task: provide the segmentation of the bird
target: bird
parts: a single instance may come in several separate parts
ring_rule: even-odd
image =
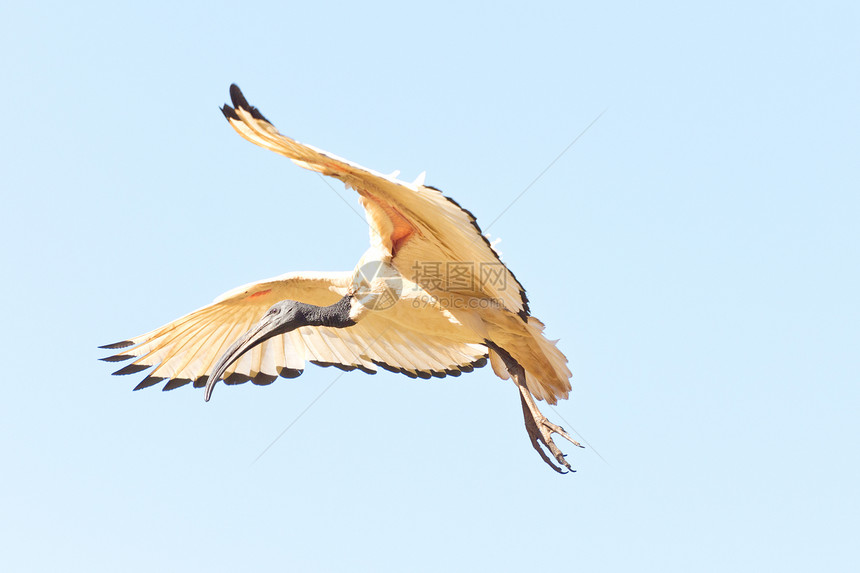
[[[398,179],[399,171],[386,176],[281,134],[254,106],[250,105],[237,85],[230,85],[231,104],[220,109],[231,126],[244,139],[286,157],[299,166],[340,181],[357,192],[369,226],[370,246],[351,272],[294,272],[241,286],[216,298],[214,302],[146,334],[99,347],[117,352],[100,360],[111,362],[132,361],[112,374],[127,375],[154,368],[133,390],[164,383],[163,391],[187,385],[203,389],[208,402],[217,383],[269,385],[279,377],[296,378],[308,363],[373,374],[382,369],[422,379],[458,376],[489,364],[500,379],[512,381],[518,391],[528,437],[543,461],[560,474],[574,471],[552,436],[557,435],[582,448],[581,444],[540,412],[536,400],[554,404],[569,397],[571,372],[556,342],[544,337],[544,324],[531,314],[525,289],[505,264],[482,231],[474,215],[433,186],[424,184],[425,174],[410,182]]]

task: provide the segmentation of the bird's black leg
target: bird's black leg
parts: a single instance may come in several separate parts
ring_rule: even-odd
[[[563,437],[578,447],[584,447],[576,441],[561,427],[549,421],[539,410],[528,388],[524,369],[504,350],[494,344],[491,346],[503,360],[507,369],[518,388],[520,395],[526,429],[533,447],[547,464],[559,473],[566,473],[563,469],[554,463],[544,450],[543,446],[549,451],[558,463],[569,471],[574,471],[566,460],[565,456],[552,439],[552,434],[555,433]]]
[[[560,473],[566,473],[552,461],[541,446],[541,443],[545,443],[544,439],[536,422],[529,409],[526,401],[521,394],[521,401],[526,429],[533,447],[541,457],[551,468]],[[566,466],[569,470],[573,471],[564,456],[559,461]],[[555,446],[550,437],[549,443]],[[554,452],[552,452],[554,456],[558,455]]]
[[[573,471],[562,452],[554,442],[551,434],[556,433],[580,448],[584,447],[575,440],[561,427],[549,421],[538,409],[525,383],[525,376],[520,367],[521,375],[511,374],[518,386],[523,410],[525,425],[533,446],[541,456],[552,468],[561,473],[566,473],[551,462],[546,454],[540,446],[541,443],[548,449],[555,459],[569,471]]]

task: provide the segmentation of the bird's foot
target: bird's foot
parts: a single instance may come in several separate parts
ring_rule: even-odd
[[[581,444],[575,440],[561,427],[549,421],[537,408],[532,400],[528,400],[521,394],[525,425],[532,445],[546,463],[556,471],[560,473],[568,473],[559,466],[555,464],[544,449],[546,448],[559,464],[571,472],[575,471],[566,460],[566,456],[554,442],[552,438],[553,432],[566,439],[576,446],[582,448]]]

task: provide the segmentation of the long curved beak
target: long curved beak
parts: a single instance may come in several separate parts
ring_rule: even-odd
[[[274,316],[266,315],[233,343],[220,357],[206,383],[204,394],[205,401],[209,401],[216,382],[221,379],[227,369],[245,353],[268,339],[293,329],[283,320],[283,316],[279,314]]]

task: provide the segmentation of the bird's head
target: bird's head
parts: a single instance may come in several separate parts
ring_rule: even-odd
[[[204,400],[209,401],[215,384],[224,374],[227,368],[249,350],[275,336],[289,332],[307,324],[301,303],[291,300],[283,300],[273,305],[258,322],[236,340],[219,359],[208,379],[205,388]]]

